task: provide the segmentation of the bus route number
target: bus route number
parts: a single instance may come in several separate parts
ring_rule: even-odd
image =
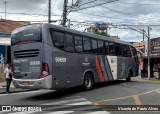
[[[66,62],[66,58],[62,57],[55,57],[55,62]]]

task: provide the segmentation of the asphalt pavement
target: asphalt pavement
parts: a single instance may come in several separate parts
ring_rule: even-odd
[[[145,82],[150,83],[159,83],[160,85],[160,80],[153,78],[152,77],[149,81],[147,78],[142,78],[139,76],[137,77],[133,77],[132,80],[133,81]],[[27,89],[15,88],[12,82],[10,88],[10,93],[21,92],[30,91],[32,90]],[[6,82],[0,82],[0,94],[5,94],[6,92]]]
[[[32,113],[61,114],[129,114],[127,113],[136,114],[150,114],[159,113],[159,108],[157,112],[156,110],[156,106],[160,106],[160,81],[155,79],[148,80],[144,78],[137,77],[133,78],[131,82],[127,82],[124,80],[120,80],[111,82],[107,82],[104,84],[98,84],[90,91],[84,91],[80,88],[76,88],[58,91],[54,90],[46,90],[26,91],[16,92],[9,94],[0,94],[0,105],[14,105],[22,107],[23,106],[38,106],[42,107],[42,112],[25,112],[28,113]],[[124,109],[125,108],[127,108],[125,106],[133,106],[137,108],[143,108],[144,105],[147,106],[153,105],[153,107],[155,111],[141,110],[143,111],[122,111],[124,105]],[[8,114],[15,114],[20,113],[22,114],[24,112],[19,112],[15,110],[16,111],[8,112],[0,112],[1,113]],[[122,110],[121,111],[114,111],[116,107],[118,109],[117,105],[119,105],[119,110]]]

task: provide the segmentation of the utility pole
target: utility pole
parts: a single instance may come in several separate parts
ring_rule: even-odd
[[[150,27],[148,27],[148,54],[147,52],[148,58],[148,80],[150,80],[150,50],[151,52],[150,47]]]
[[[71,25],[70,20],[71,19],[68,19],[69,23],[68,24],[68,28],[70,28],[70,23]]]
[[[66,25],[67,17],[67,6],[68,0],[64,0],[63,12],[63,16],[61,17],[63,17],[61,25],[64,26]]]
[[[143,43],[144,41],[144,34],[145,30],[143,28]]]
[[[7,6],[6,8],[7,2],[6,1],[4,2],[5,8],[5,20],[6,18],[6,14]]]
[[[48,0],[48,23],[51,23],[51,0]]]

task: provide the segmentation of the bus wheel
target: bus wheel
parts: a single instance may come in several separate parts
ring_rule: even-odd
[[[91,90],[93,86],[93,79],[91,75],[92,74],[85,74],[84,79],[83,85],[85,90]]]
[[[126,79],[127,82],[131,82],[131,71],[130,71],[127,78]]]

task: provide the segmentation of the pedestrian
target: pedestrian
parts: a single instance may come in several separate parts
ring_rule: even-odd
[[[144,70],[143,63],[143,59],[141,59],[140,64],[141,74],[141,78],[145,77],[144,76]]]
[[[11,65],[9,65],[5,68],[4,73],[6,81],[6,93],[10,93],[9,88],[10,90],[10,86],[12,79],[12,72]]]

